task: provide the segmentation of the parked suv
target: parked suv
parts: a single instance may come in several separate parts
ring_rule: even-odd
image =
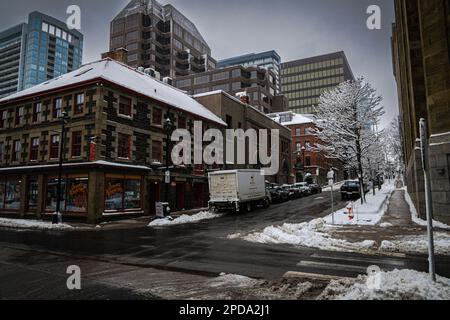
[[[347,180],[349,181],[345,181],[340,190],[342,200],[355,199],[357,199],[361,197],[360,190],[360,184],[359,180]],[[364,193],[367,193],[368,191],[367,185],[364,183],[363,187],[364,189]]]
[[[322,187],[318,184],[310,184],[309,186],[312,194],[317,194],[322,193]]]

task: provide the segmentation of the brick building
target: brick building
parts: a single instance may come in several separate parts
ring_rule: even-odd
[[[395,6],[396,21],[393,26],[392,47],[395,77],[397,81],[405,164],[406,168],[405,177],[409,193],[421,217],[426,217],[425,206],[424,184],[420,150],[419,118],[425,118],[428,124],[430,145],[429,149],[430,157],[429,162],[431,174],[432,202],[434,218],[450,224],[450,2],[443,0],[395,0]]]
[[[292,183],[294,178],[291,172],[292,163],[291,142],[291,133],[289,129],[275,121],[267,115],[248,104],[247,97],[243,96],[239,99],[223,91],[218,91],[205,93],[194,96],[196,100],[209,109],[227,123],[227,128],[240,129],[246,130],[253,129],[257,131],[261,129],[275,129],[279,130],[280,140],[280,145],[278,158],[280,166],[277,174],[273,176],[267,176],[266,180],[270,182],[279,184]],[[260,165],[246,165],[241,166],[237,165],[232,166],[228,165],[228,169],[260,169]],[[234,163],[237,163],[237,156],[235,152]],[[269,145],[268,150],[270,150],[270,139],[268,140]],[[248,160],[248,147],[246,157]]]
[[[166,135],[163,125],[166,118],[170,118],[177,128],[186,128],[192,131],[194,120],[202,120],[204,128],[224,128],[226,123],[191,97],[176,89],[147,75],[108,58],[83,66],[77,70],[0,100],[0,214],[15,217],[42,217],[54,213],[56,205],[56,192],[61,129],[61,115],[67,111],[68,117],[63,144],[63,197],[62,210],[64,218],[71,217],[96,222],[114,216],[132,214],[153,214],[155,202],[162,199],[164,190],[162,186],[165,159]],[[206,167],[181,166],[172,169],[169,200],[174,210],[205,206],[207,200],[207,182],[205,176]]]
[[[283,112],[268,115],[277,122],[290,129],[292,137],[292,154],[293,174],[297,182],[301,182],[305,181],[323,184],[327,184],[327,174],[330,169],[335,170],[337,182],[344,179],[344,173],[342,169],[342,163],[336,159],[327,157],[322,153],[317,151],[315,146],[318,142],[317,138],[313,133],[316,126],[313,118],[311,118],[291,112]]]

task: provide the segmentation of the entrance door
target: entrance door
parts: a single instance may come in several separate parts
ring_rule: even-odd
[[[204,205],[204,200],[203,202],[204,196],[204,185],[199,183],[196,183],[194,186],[195,208],[202,208]]]
[[[177,183],[176,188],[177,207],[178,210],[181,210],[185,208],[185,183]]]
[[[159,181],[150,181],[149,184],[149,196],[150,210],[150,214],[156,214],[155,203],[161,201],[161,185]]]

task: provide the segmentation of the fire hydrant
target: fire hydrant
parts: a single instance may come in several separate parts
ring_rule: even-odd
[[[353,209],[353,204],[351,203],[347,206],[346,210],[347,208],[348,214],[348,218],[351,222],[354,218]]]

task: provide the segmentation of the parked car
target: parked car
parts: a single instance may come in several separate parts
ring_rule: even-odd
[[[292,200],[296,199],[300,197],[300,190],[296,188],[292,185],[291,185],[286,184],[281,187],[288,193],[288,197],[291,201]]]
[[[300,183],[296,183],[295,186],[300,189],[301,193],[301,196],[307,196],[312,194],[311,189],[308,184],[307,182],[302,182]]]
[[[340,190],[342,200],[355,199],[357,199],[361,197],[360,189],[360,184],[359,180],[349,180],[345,181]],[[369,191],[368,187],[366,183],[365,182],[363,186],[364,192],[365,194]]]
[[[311,191],[312,194],[317,194],[322,193],[322,187],[318,184],[310,184],[309,187]]]
[[[280,203],[284,202],[288,200],[288,194],[283,188],[276,186],[278,187],[274,187],[268,188],[268,192],[270,193],[272,203]]]

